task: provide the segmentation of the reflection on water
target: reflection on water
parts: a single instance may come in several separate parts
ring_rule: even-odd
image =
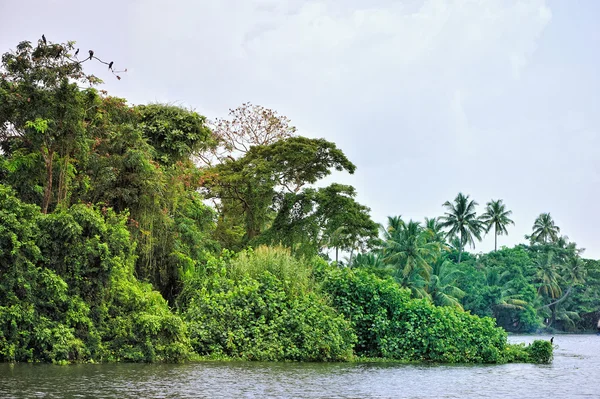
[[[0,364],[0,398],[164,398],[397,398],[574,398],[579,397],[600,398],[600,390],[596,382],[600,375],[600,337],[593,335],[556,335],[554,342],[557,346],[553,365],[512,364],[496,366],[484,365],[404,365],[379,363],[361,364],[218,362],[206,362],[175,365],[116,364],[57,366],[50,365]],[[534,339],[549,339],[549,337],[515,336],[510,338],[510,342],[530,342]]]

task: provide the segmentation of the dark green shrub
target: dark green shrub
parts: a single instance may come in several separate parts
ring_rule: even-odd
[[[61,362],[94,360],[161,361],[175,361],[187,358],[190,349],[187,329],[180,317],[172,314],[165,301],[150,285],[137,281],[133,275],[135,246],[130,239],[124,216],[118,216],[110,210],[78,205],[43,216],[36,206],[27,205],[15,198],[11,190],[0,184],[0,361],[34,361]]]
[[[552,362],[553,356],[553,348],[552,344],[548,341],[544,340],[535,340],[531,345],[526,348],[531,362],[541,364],[546,364]]]
[[[381,357],[413,361],[498,363],[515,360],[521,353],[516,349],[508,349],[506,341],[506,333],[501,329],[496,327],[493,318],[481,318],[451,307],[436,307],[426,300],[410,299],[410,294],[391,280],[383,280],[365,271],[333,268],[326,268],[322,271],[323,287],[331,296],[333,306],[350,320],[354,327],[358,340],[355,346],[355,353],[360,356],[371,357]]]

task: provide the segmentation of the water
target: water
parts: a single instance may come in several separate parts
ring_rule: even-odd
[[[433,365],[361,364],[206,362],[175,365],[113,364],[58,366],[48,365],[0,364],[0,398],[239,398],[500,398],[600,398],[600,335],[557,335],[554,342],[558,347],[555,351],[555,359],[551,365],[512,364],[496,366],[488,365]],[[549,339],[549,337],[515,336],[510,338],[511,342],[530,342],[534,339]]]

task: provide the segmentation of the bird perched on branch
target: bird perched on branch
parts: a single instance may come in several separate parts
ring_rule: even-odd
[[[42,39],[45,46],[47,43],[47,42],[46,38],[44,34],[42,34]]]
[[[111,61],[108,66],[109,69],[112,70],[113,62],[114,61]]]
[[[75,56],[77,56],[79,52],[79,48],[78,48],[75,53]]]
[[[94,55],[94,51],[93,50],[89,50],[89,60],[90,60],[92,59]]]

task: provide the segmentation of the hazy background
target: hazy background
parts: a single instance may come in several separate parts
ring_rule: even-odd
[[[169,102],[193,108],[210,118],[219,117],[246,101],[272,108],[291,118],[301,135],[326,138],[341,147],[358,168],[354,176],[336,175],[334,179],[357,186],[360,201],[371,207],[374,220],[384,223],[388,214],[421,220],[442,214],[442,202],[453,199],[459,191],[469,194],[483,206],[491,199],[503,198],[516,223],[498,245],[510,245],[523,241],[538,213],[550,211],[561,231],[586,249],[585,257],[600,258],[598,200],[600,192],[599,128],[600,124],[600,26],[600,1],[421,0],[329,0],[113,1],[0,1],[0,52],[5,52],[23,40],[36,41],[43,33],[52,41],[76,40],[83,53],[92,48],[97,56],[129,70],[119,82],[101,68],[97,73],[111,94],[124,97],[134,103]],[[493,235],[487,236],[474,252],[493,250]]]

